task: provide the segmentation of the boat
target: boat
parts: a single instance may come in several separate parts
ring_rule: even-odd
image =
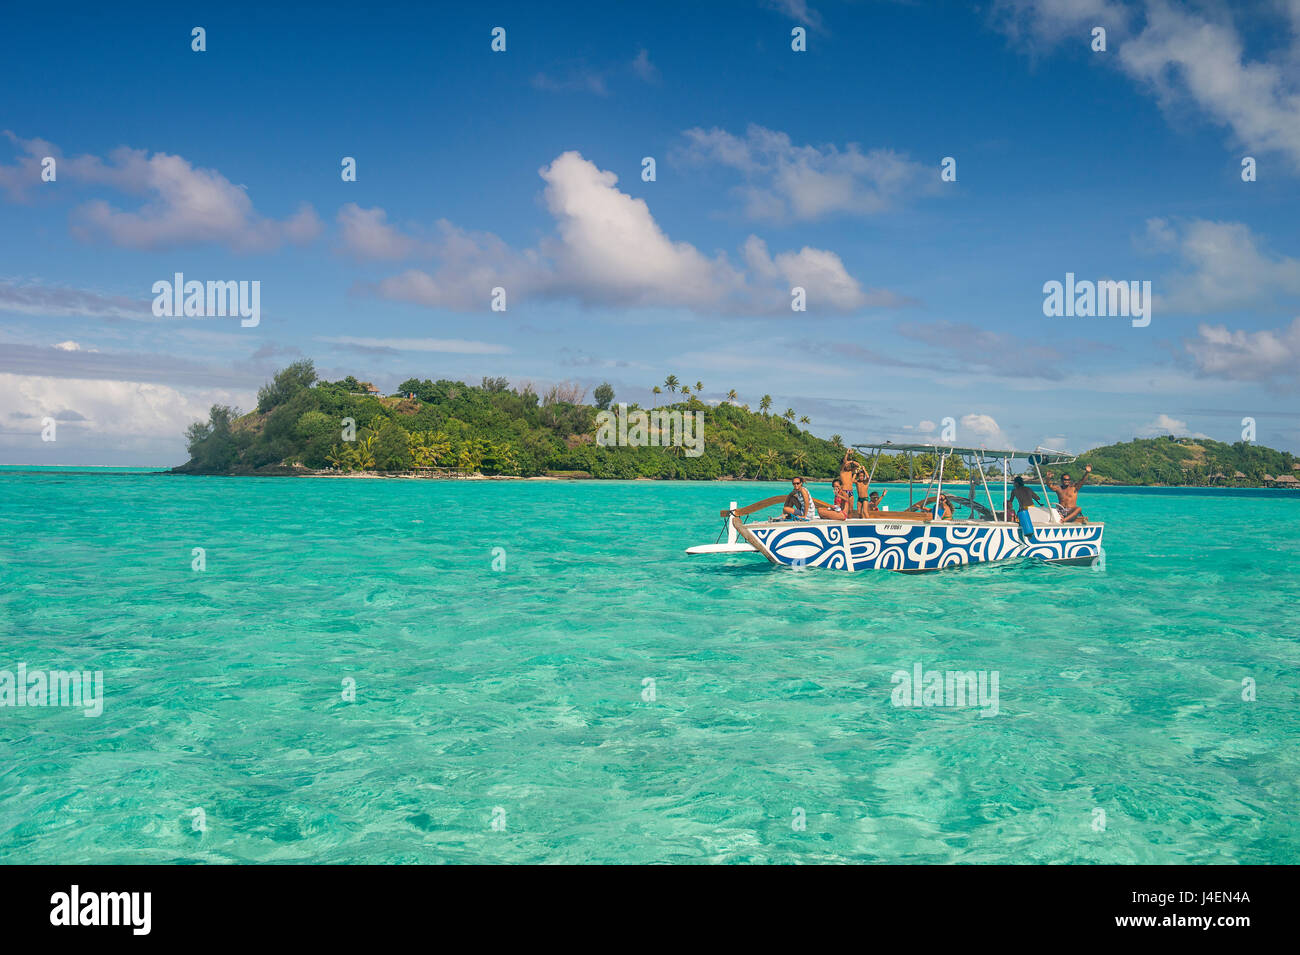
[[[906,453],[909,467],[909,506],[901,511],[880,510],[846,520],[784,520],[781,515],[747,522],[746,518],[785,503],[786,496],[772,497],[739,510],[735,503],[721,513],[727,541],[690,547],[686,554],[757,553],[776,566],[856,571],[879,570],[920,573],[973,564],[1028,558],[1064,565],[1091,565],[1103,557],[1104,523],[1066,523],[1059,505],[1052,505],[1042,468],[1072,464],[1078,455],[1042,448],[1033,451],[995,450],[932,444],[884,444],[853,445],[859,451],[874,452],[866,484],[871,483],[881,453]],[[1044,506],[1033,506],[1017,515],[1007,515],[1003,504],[1010,494],[1013,462],[1026,461],[1025,484],[1035,475]],[[971,473],[966,496],[946,493],[953,512],[945,518],[939,498],[945,491],[944,468],[956,459],[965,463]],[[915,460],[917,454],[930,455],[935,462],[919,501],[916,497]],[[995,501],[993,488],[1001,481],[1001,494]],[[829,506],[814,498],[816,506]]]

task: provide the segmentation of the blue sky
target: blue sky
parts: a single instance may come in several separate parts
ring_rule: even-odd
[[[759,1],[700,5],[500,4],[460,9],[342,7],[273,13],[252,5],[138,6],[132,11],[13,9],[0,48],[0,384],[0,463],[175,464],[184,459],[182,428],[215,401],[247,407],[273,370],[306,355],[327,378],[353,373],[389,391],[408,376],[614,385],[620,400],[645,401],[670,372],[716,401],[733,388],[754,407],[763,394],[852,441],[933,439],[950,416],[960,443],[1083,448],[1168,431],[1240,440],[1243,417],[1255,418],[1259,443],[1300,451],[1296,394],[1300,346],[1300,2],[1178,4],[1073,0],[956,5]],[[178,271],[188,279],[260,281],[261,322],[251,329],[230,318],[155,318],[151,287]],[[1149,327],[1118,317],[1045,317],[1043,283],[1084,278],[1152,282],[1155,298]],[[789,309],[794,285],[807,289],[807,312]],[[357,182],[341,180],[342,157],[357,159]],[[940,181],[942,158],[956,158],[956,182]],[[43,418],[58,420],[57,441],[40,440]],[[1107,51],[1090,49],[1095,25],[1106,28]],[[496,286],[507,289],[506,312],[489,309]],[[807,51],[790,49],[795,26],[807,29]],[[56,181],[40,181],[43,157],[55,158]],[[190,49],[194,26],[206,29],[206,51]],[[656,181],[641,180],[644,156],[656,158]],[[489,48],[496,26],[506,29],[506,52]],[[1242,181],[1245,156],[1256,159],[1257,180]]]

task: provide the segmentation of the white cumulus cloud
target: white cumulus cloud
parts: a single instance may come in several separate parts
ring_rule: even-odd
[[[686,130],[687,146],[677,154],[685,162],[726,166],[740,173],[745,183],[736,189],[749,219],[783,221],[814,220],[837,214],[869,215],[887,210],[906,196],[932,190],[938,181],[938,169],[925,167],[892,150],[876,149],[864,153],[856,142],[841,149],[835,146],[795,145],[787,134],[751,123],[743,138],[720,128]]]
[[[1169,434],[1179,437],[1208,438],[1206,434],[1189,432],[1187,422],[1176,419],[1164,413],[1160,413],[1150,422],[1138,428],[1135,433],[1139,437],[1154,437]]]
[[[1127,4],[1105,0],[997,0],[994,17],[1010,36],[1038,45],[1090,40],[1091,29],[1099,25],[1108,29],[1106,63],[1113,64],[1166,107],[1190,104],[1216,124],[1230,130],[1236,142],[1247,149],[1281,154],[1300,172],[1300,35],[1300,9],[1295,2],[1243,6],[1243,11],[1271,13],[1279,26],[1265,34],[1275,42],[1271,54],[1249,57],[1229,4],[1176,4],[1158,0]]]
[[[81,187],[103,187],[138,199],[135,209],[119,209],[102,198],[91,199],[73,210],[72,232],[84,239],[103,239],[115,245],[146,249],[178,244],[219,243],[238,251],[264,251],[288,243],[307,243],[319,235],[323,227],[311,206],[303,202],[294,214],[280,221],[257,214],[245,189],[232,183],[216,170],[197,168],[180,156],[123,147],[112,151],[107,162],[95,156],[66,157],[51,143],[38,139],[23,140],[6,130],[7,137],[23,152],[15,166],[0,167],[0,188],[5,188],[13,199],[25,199],[31,186],[39,182],[39,164],[43,155],[55,158],[59,182]]]
[[[1264,382],[1275,379],[1294,380],[1300,375],[1300,318],[1296,318],[1285,329],[1231,330],[1223,325],[1200,324],[1196,338],[1185,343],[1200,372],[1207,375],[1234,380]]]
[[[415,243],[386,224],[383,210],[344,209],[344,243],[356,254],[374,258],[406,253],[435,260],[432,267],[408,269],[364,288],[386,298],[455,309],[474,310],[486,308],[493,288],[502,287],[507,291],[507,306],[531,299],[576,299],[589,306],[673,306],[733,313],[772,313],[789,309],[792,285],[805,287],[809,310],[845,311],[865,306],[901,304],[903,298],[883,290],[864,291],[836,253],[810,247],[770,255],[763,240],[751,236],[741,252],[748,270],[732,263],[724,252],[707,254],[688,242],[671,238],[654,218],[646,202],[617,189],[617,176],[570,150],[540,170],[545,206],[554,220],[554,232],[529,249],[515,250],[491,233],[472,233],[443,220],[436,224],[437,237],[429,243]]]

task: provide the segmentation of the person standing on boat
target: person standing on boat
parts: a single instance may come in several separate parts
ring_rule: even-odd
[[[870,475],[862,463],[856,460],[852,449],[847,449],[842,460],[839,480],[842,488],[851,495],[855,483],[858,497],[857,516],[863,518],[867,516],[868,508],[867,504],[870,484]]]
[[[1012,512],[1012,504],[1015,504],[1014,512],[1018,515],[1032,505],[1040,503],[1040,499],[1036,493],[1024,484],[1023,476],[1016,476],[1014,480],[1014,486],[1010,496],[1007,501],[1007,509],[1008,519],[1012,519],[1010,516]]]
[[[796,477],[792,479],[793,490],[787,498],[783,510],[782,520],[812,520],[817,514],[810,494],[805,485],[804,478]]]
[[[839,483],[844,488],[851,488],[856,471],[862,467],[854,458],[852,449],[846,449],[842,459],[839,477]]]
[[[1078,490],[1086,484],[1092,469],[1091,465],[1087,465],[1083,476],[1076,485],[1068,473],[1062,473],[1060,485],[1051,483],[1054,476],[1052,471],[1047,471],[1048,489],[1058,495],[1059,504],[1063,512],[1062,520],[1066,522],[1075,522],[1088,523],[1077,503]]]

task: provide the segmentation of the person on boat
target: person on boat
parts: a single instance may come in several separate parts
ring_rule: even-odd
[[[871,492],[865,503],[865,511],[864,515],[874,513],[880,513],[880,503],[884,495],[888,492],[880,492]]]
[[[811,496],[806,487],[803,478],[795,476],[792,480],[792,491],[786,500],[783,509],[782,520],[811,520],[815,517],[816,513]]]
[[[862,464],[857,464],[854,474],[854,481],[856,486],[858,505],[858,513],[860,517],[866,517],[871,507],[869,500],[871,476],[867,469]]]
[[[838,478],[833,481],[834,499],[832,506],[827,508],[817,507],[818,516],[827,520],[845,520],[849,519],[852,502],[852,494],[848,487]]]
[[[1032,505],[1041,503],[1040,499],[1036,493],[1024,484],[1023,476],[1015,476],[1014,485],[1010,496],[1007,500],[1007,514],[1018,513],[1022,510],[1026,509]],[[1016,505],[1013,510],[1012,504]]]
[[[951,520],[953,516],[953,508],[946,494],[940,494],[938,498],[928,498],[912,505],[906,509],[905,513],[915,513],[925,520],[939,519]],[[938,509],[936,518],[936,506]]]
[[[1086,484],[1092,469],[1091,465],[1086,465],[1083,477],[1075,484],[1069,473],[1063,473],[1059,485],[1052,483],[1054,476],[1052,471],[1047,471],[1048,489],[1057,494],[1060,507],[1062,511],[1062,520],[1066,522],[1074,522],[1089,523],[1077,503],[1078,490]]]
[[[856,470],[862,466],[854,459],[854,452],[850,449],[846,449],[842,459],[839,476],[839,482],[843,488],[847,488],[851,487]]]
[[[839,479],[841,487],[851,495],[855,482],[858,493],[858,503],[856,516],[865,518],[866,514],[865,504],[869,487],[869,475],[863,464],[855,459],[852,449],[846,449],[841,464]],[[850,508],[850,516],[854,512]]]

